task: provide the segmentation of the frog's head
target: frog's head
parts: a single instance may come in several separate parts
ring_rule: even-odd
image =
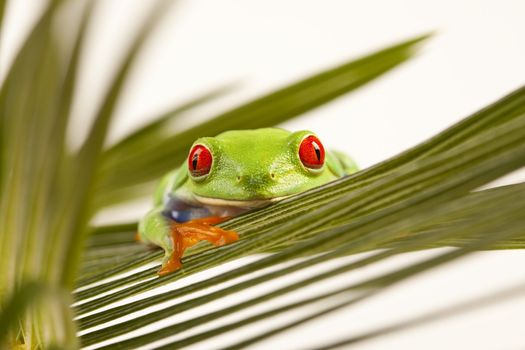
[[[336,178],[325,163],[325,154],[324,147],[313,132],[307,131],[290,132],[275,128],[232,131],[225,132],[215,137],[206,137],[196,140],[189,153],[187,165],[188,176],[187,185],[195,199],[203,203],[209,204],[247,206],[254,207],[321,185]]]

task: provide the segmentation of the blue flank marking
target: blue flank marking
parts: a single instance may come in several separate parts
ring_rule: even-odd
[[[177,198],[171,197],[168,201],[163,212],[163,215],[170,219],[175,221],[181,223],[196,219],[201,218],[212,216],[210,210],[204,207],[196,206],[184,202]]]

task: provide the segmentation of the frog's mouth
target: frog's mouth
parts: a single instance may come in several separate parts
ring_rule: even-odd
[[[264,199],[246,200],[232,200],[216,198],[205,197],[193,194],[194,199],[198,202],[205,205],[212,206],[230,207],[243,208],[258,208],[266,206],[272,203],[276,202],[291,196],[283,196],[271,198]]]

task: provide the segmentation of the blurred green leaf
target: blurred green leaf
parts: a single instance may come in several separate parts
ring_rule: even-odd
[[[3,21],[5,16],[5,12],[7,4],[6,0],[0,0],[0,38],[2,37],[3,29]]]
[[[51,216],[47,219],[48,227],[43,228],[40,234],[48,238],[40,247],[44,254],[43,260],[40,264],[47,267],[47,277],[55,281],[60,280],[61,270],[56,268],[63,255],[59,253],[57,242],[61,242],[62,237],[66,235],[64,231],[66,218],[62,213],[63,208],[69,208],[71,204],[70,192],[74,190],[73,161],[71,153],[66,146],[66,138],[67,126],[71,117],[71,109],[77,85],[79,66],[85,43],[88,28],[94,4],[88,1],[81,14],[78,28],[67,65],[64,65],[64,76],[60,91],[57,94],[58,98],[57,109],[53,115],[52,132],[50,138],[53,148],[45,150],[52,155],[46,158],[46,163],[49,169],[49,177],[42,182],[49,184],[45,195],[40,200],[43,208],[41,215]],[[53,203],[54,210],[48,212],[49,202]]]
[[[1,306],[0,317],[0,345],[3,347],[7,345],[8,332],[14,328],[20,321],[22,317],[30,305],[35,302],[35,299],[43,294],[46,289],[44,285],[36,282],[27,282],[15,291],[7,301]]]
[[[91,130],[76,157],[76,164],[74,176],[75,181],[74,188],[78,190],[69,194],[75,198],[70,198],[69,202],[74,203],[77,207],[70,211],[67,224],[70,228],[71,235],[62,238],[61,244],[64,260],[70,262],[65,266],[62,280],[71,286],[75,279],[75,275],[88,230],[79,230],[87,225],[94,211],[92,200],[98,165],[109,125],[125,82],[130,72],[132,65],[150,33],[153,29],[161,14],[165,13],[171,2],[164,0],[158,0],[143,24],[125,55],[108,89],[96,115]]]
[[[22,275],[23,264],[17,253],[18,247],[29,244],[30,232],[28,220],[31,216],[29,211],[32,195],[30,191],[36,188],[35,171],[41,169],[44,165],[40,156],[41,147],[37,148],[32,162],[29,161],[32,147],[37,147],[46,141],[50,129],[49,120],[53,105],[52,91],[57,89],[58,78],[55,76],[58,63],[56,44],[49,35],[52,17],[56,8],[50,5],[38,21],[14,59],[0,90],[0,131],[1,135],[0,180],[0,240],[0,270],[5,272],[0,275],[0,293],[9,292],[15,285],[15,280]],[[34,113],[42,108],[42,118],[38,118]],[[34,90],[27,89],[28,84],[34,84]],[[8,235],[12,231],[18,232],[15,236]],[[48,72],[42,68],[47,65]],[[38,76],[41,80],[33,81]],[[50,77],[50,82],[43,81]],[[42,132],[38,132],[42,126]]]
[[[49,1],[16,55],[0,88],[0,192],[0,270],[0,299],[3,303],[5,298],[27,282],[36,281],[61,290],[64,285],[71,287],[77,270],[80,253],[84,247],[83,234],[92,213],[88,193],[95,174],[105,132],[124,78],[141,43],[136,43],[114,83],[86,142],[79,153],[74,155],[66,146],[66,131],[76,86],[76,78],[93,2],[89,1],[82,6],[71,9],[70,16],[79,16],[68,29],[73,33],[69,36],[59,36],[55,31],[64,1]],[[19,342],[30,348],[57,346],[70,347],[77,343],[69,306],[70,301],[67,296],[52,300],[48,305],[38,305],[32,309],[41,311],[24,314],[18,325]],[[154,25],[154,17],[145,28]]]
[[[60,41],[53,30],[60,5],[60,1],[50,1],[16,54],[0,90],[0,131],[1,137],[0,180],[0,240],[0,293],[1,299],[14,293],[22,293],[22,299],[31,297],[35,288],[34,282],[49,289],[60,289],[60,284],[45,273],[50,270],[45,258],[50,255],[45,249],[53,248],[54,238],[53,223],[58,215],[63,215],[63,210],[56,196],[60,196],[59,181],[65,176],[62,162],[65,157],[64,142],[70,100],[67,89],[72,76],[63,70],[73,58],[68,41]],[[38,302],[33,301],[30,312],[20,312],[17,317],[18,330],[11,332],[11,345],[15,346],[17,342],[35,348],[53,344],[63,346],[77,344],[67,296],[44,302],[39,297]],[[53,266],[54,271],[60,270],[63,265]],[[57,322],[61,331],[57,332]]]
[[[104,180],[100,186],[99,191],[103,196],[101,203],[112,203],[111,199],[115,197],[115,193],[120,193],[139,184],[157,179],[165,173],[179,166],[185,158],[188,149],[196,138],[204,136],[212,136],[225,130],[240,129],[251,129],[270,126],[295,117],[356,89],[387,72],[412,57],[422,42],[427,39],[427,34],[398,44],[317,74],[219,115],[190,129],[157,139],[150,139],[148,144],[141,144],[141,147],[122,147],[118,150],[110,149],[105,155],[102,173]]]
[[[187,112],[206,103],[218,98],[228,93],[234,89],[235,85],[230,84],[219,88],[214,89],[171,110],[153,119],[153,121],[139,128],[135,131],[129,134],[117,143],[109,148],[106,152],[109,153],[117,153],[124,154],[131,149],[140,149],[149,145],[152,141],[163,137],[167,132],[166,128],[169,124],[183,116]]]

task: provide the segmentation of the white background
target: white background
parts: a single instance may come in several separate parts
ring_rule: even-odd
[[[282,125],[290,130],[310,129],[318,133],[326,146],[347,152],[364,168],[416,144],[525,83],[525,1],[489,1],[400,1],[378,0],[370,1],[228,0],[195,0],[182,2],[166,15],[138,63],[118,112],[110,140],[117,139],[135,127],[146,122],[149,117],[223,83],[241,82],[240,89],[230,97],[195,114],[186,126],[212,113],[315,72],[409,37],[432,31],[437,33],[417,58],[356,92]],[[521,251],[483,253],[406,282],[352,310],[343,310],[330,317],[276,337],[254,348],[287,348],[319,343],[410,315],[523,281],[525,256]],[[397,348],[424,349],[516,349],[525,347],[524,321],[525,297],[477,312],[370,342],[359,348],[374,349]],[[89,116],[104,87],[104,82],[137,22],[145,12],[147,2],[138,0],[104,0],[98,12],[97,29],[90,37],[90,47],[81,83],[82,93],[76,107],[76,129],[72,131],[71,143],[76,146],[89,124]],[[0,74],[5,74],[6,64],[40,6],[37,0],[15,0],[9,8],[5,34],[0,45]],[[136,217],[147,209],[147,204],[139,204],[126,213],[120,212],[122,218]],[[406,255],[384,266],[408,261],[422,255]],[[213,348],[222,344],[218,338],[203,348]],[[522,171],[506,181],[517,181],[524,178]]]

